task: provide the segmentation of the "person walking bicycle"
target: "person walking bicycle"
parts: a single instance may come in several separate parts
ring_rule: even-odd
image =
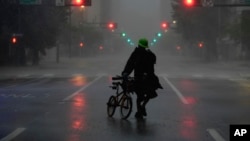
[[[154,64],[156,64],[156,57],[154,53],[147,48],[149,48],[148,44],[148,40],[146,38],[142,38],[138,40],[138,45],[132,53],[127,61],[127,62],[123,71],[122,70],[122,75],[123,77],[127,77],[134,71],[135,92],[137,96],[136,104],[137,106],[137,111],[135,115],[136,118],[143,118],[143,116],[147,116],[146,108],[146,104],[148,103],[150,99],[157,97],[156,89],[160,88],[163,89],[161,85],[157,76],[155,75],[154,70]]]

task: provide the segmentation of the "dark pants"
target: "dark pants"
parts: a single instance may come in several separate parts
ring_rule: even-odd
[[[136,88],[135,92],[137,96],[136,105],[137,103],[137,111],[140,115],[144,109],[145,111],[146,109],[146,105],[152,97],[153,98],[157,96],[157,95],[156,91],[152,89],[147,89],[144,87],[145,88],[139,87],[141,88]]]

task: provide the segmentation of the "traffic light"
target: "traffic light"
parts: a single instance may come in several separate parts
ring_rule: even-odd
[[[125,31],[124,33],[123,31],[121,35],[123,36],[121,37],[123,37],[127,36],[126,35]]]
[[[17,43],[17,39],[14,35],[14,38],[13,36],[11,40],[12,44],[16,44]]]
[[[157,41],[157,39],[154,38],[153,41],[155,44]]]
[[[70,2],[69,6],[91,6],[91,2],[93,1],[90,0],[69,0]]]
[[[113,30],[117,28],[117,23],[111,22],[107,24],[108,29]]]
[[[130,43],[131,41],[131,39],[127,39],[127,42]]]
[[[157,36],[160,37],[162,36],[162,33],[158,32],[160,33],[157,33]]]
[[[99,50],[103,50],[105,48],[103,46],[99,46]]]
[[[202,0],[183,0],[184,2],[184,6],[189,7],[199,6],[201,2],[200,1]]]
[[[161,27],[166,33],[167,31],[169,27],[169,26],[168,22],[165,22],[165,21],[161,23]]]
[[[181,47],[180,46],[176,46],[177,51],[180,51],[181,49]]]
[[[162,22],[161,27],[165,29],[168,28],[168,23],[166,22]]]
[[[79,46],[81,47],[79,48],[83,48],[84,45],[83,42],[80,42]]]
[[[203,42],[199,42],[198,45],[199,48],[203,48],[204,45]]]

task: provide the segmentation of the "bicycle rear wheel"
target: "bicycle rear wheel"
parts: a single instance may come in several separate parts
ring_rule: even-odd
[[[122,119],[127,119],[130,115],[132,111],[132,98],[130,97],[124,97],[121,102],[120,109],[120,111]]]
[[[114,115],[116,108],[117,104],[115,96],[111,96],[109,99],[108,103],[107,104],[107,113],[109,117],[112,117]]]

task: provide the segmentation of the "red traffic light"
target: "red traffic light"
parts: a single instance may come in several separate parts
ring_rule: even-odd
[[[186,6],[193,6],[194,4],[194,0],[185,0],[184,3]]]
[[[179,51],[182,49],[180,48],[182,47],[178,46],[175,48]]]
[[[74,6],[82,6],[83,5],[83,1],[85,0],[71,0],[71,4]]]
[[[184,2],[184,6],[188,7],[199,6],[201,5],[201,0],[183,0]]]
[[[117,23],[115,23],[111,22],[107,24],[107,27],[112,30],[117,28]]]
[[[201,41],[198,45],[199,48],[203,48],[204,45]]]
[[[70,6],[91,6],[91,0],[70,0]]]
[[[163,29],[167,29],[168,27],[168,23],[167,22],[163,22],[162,21],[161,26]]]
[[[166,28],[167,26],[166,22],[165,24],[164,22],[162,25],[163,28]]]
[[[79,46],[82,48],[84,46],[83,42],[80,42]]]
[[[15,44],[17,43],[17,38],[16,37],[12,37],[12,43]]]
[[[103,46],[99,46],[99,50],[103,50],[105,48]]]
[[[114,24],[113,23],[109,23],[108,26],[108,27],[113,29],[114,28]]]
[[[162,22],[161,24],[161,28],[165,31],[163,32],[167,32],[169,27],[169,26],[168,22]]]

